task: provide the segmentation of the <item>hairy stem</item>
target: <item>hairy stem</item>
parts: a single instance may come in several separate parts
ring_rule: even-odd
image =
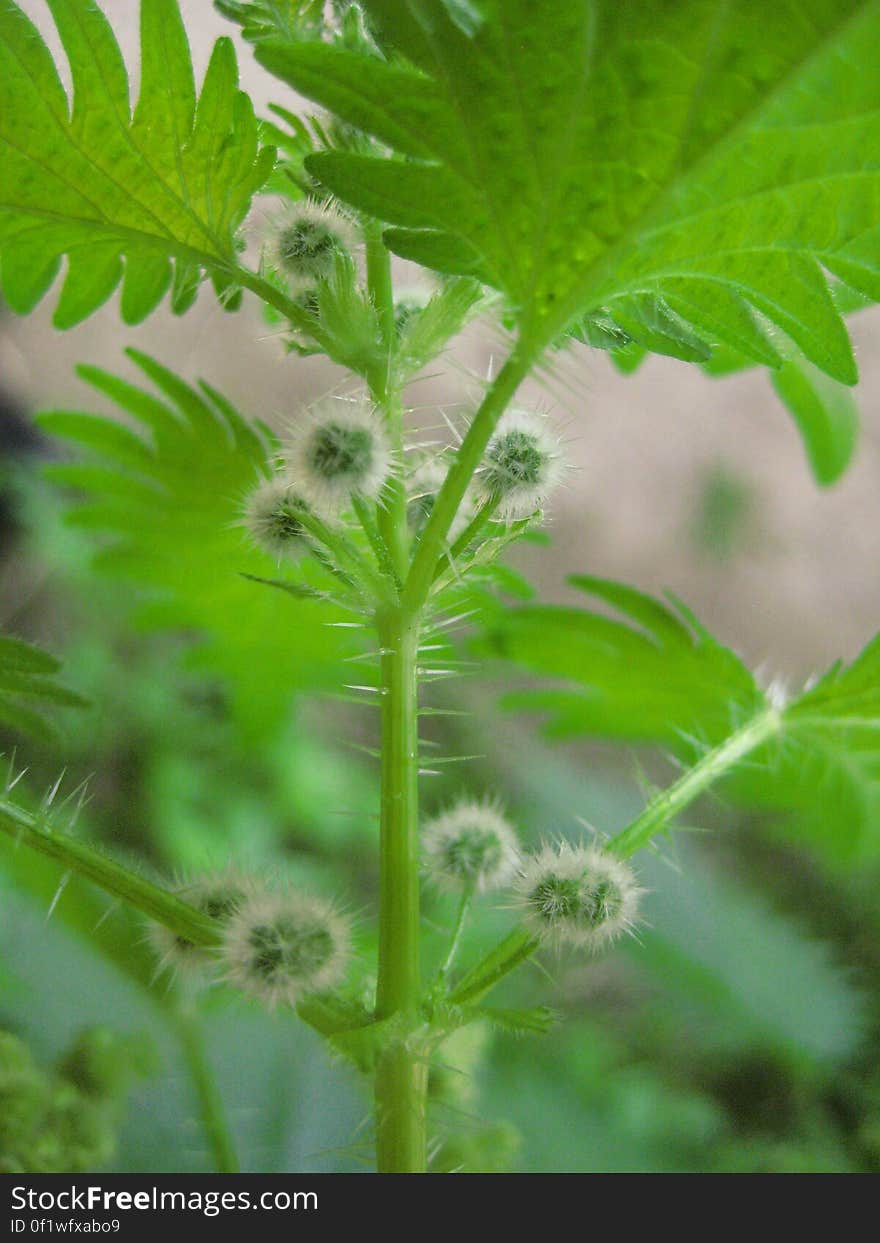
[[[394,375],[396,339],[394,302],[390,255],[382,240],[381,226],[371,222],[365,230],[368,291],[377,313],[382,339],[384,360],[381,368],[369,380],[371,396],[383,415],[394,456],[394,468],[385,488],[378,517],[380,531],[389,550],[397,577],[402,582],[408,567],[408,534],[406,518],[406,493],[403,475],[404,438],[403,433],[403,415],[398,384]]]
[[[449,561],[454,563],[457,558],[464,553],[475,538],[489,522],[498,506],[498,497],[493,495],[481,505],[474,516],[449,548],[448,555]],[[445,569],[442,558],[435,572],[435,579]]]
[[[441,983],[449,973],[455,960],[461,941],[468,915],[474,896],[474,885],[468,885],[462,895],[459,905],[453,932],[447,953],[438,971],[438,977]]]
[[[375,1089],[377,1144],[377,1168],[379,1173],[425,1173],[427,1164],[427,1090],[429,1054],[420,1048],[411,1048],[405,1040],[392,1042],[379,1057],[375,1074]]]
[[[268,305],[278,311],[298,329],[322,343],[320,330],[315,321],[304,309],[288,295],[255,272],[242,266],[238,266],[230,270],[230,275],[243,287],[248,289]]]
[[[608,848],[625,859],[649,843],[656,834],[663,831],[674,817],[728,771],[778,732],[782,723],[780,712],[769,708],[758,713],[715,748],[711,749],[676,781],[653,798],[635,820],[610,841]]]
[[[539,946],[537,938],[523,928],[518,928],[513,931],[470,970],[449,993],[448,999],[451,1004],[457,1005],[476,1002],[484,996],[512,971],[531,956]]]
[[[108,857],[84,841],[59,831],[47,815],[28,811],[6,797],[0,800],[0,830],[17,841],[56,861],[69,870],[95,883],[176,934],[198,945],[215,946],[219,941],[219,932],[215,922],[192,906]]]
[[[389,549],[384,537],[378,525],[371,506],[361,498],[355,497],[352,502],[354,511],[368,540],[380,572],[398,587],[400,586],[400,579]]]
[[[418,827],[418,718],[417,655],[420,629],[418,617],[391,608],[377,618],[381,648],[382,730],[379,943],[377,1018],[401,1016],[403,1036],[394,1039],[379,1057],[375,1082],[378,1167],[381,1172],[424,1172],[426,1161],[426,1096],[427,1070],[423,1054],[409,1046],[406,1033],[418,1027],[420,992],[419,856]]]
[[[443,545],[461,504],[468,486],[481,460],[498,420],[530,369],[534,359],[533,353],[518,342],[485,394],[434,504],[414,555],[402,597],[405,607],[419,608],[423,605],[433,580]]]
[[[401,1017],[401,1030],[379,1054],[375,1078],[377,1156],[379,1172],[406,1173],[426,1171],[427,1054],[415,1048],[409,1036],[419,1024],[420,962],[418,804],[418,700],[417,661],[421,610],[381,609],[377,618],[381,651],[382,731],[379,948],[377,1018]],[[378,513],[378,535],[389,556],[395,578],[402,584],[408,571],[409,549],[403,464],[403,411],[394,375],[395,321],[390,257],[377,224],[371,223],[366,228],[367,287],[379,320],[386,364],[370,379],[371,396],[383,415],[394,455],[394,467],[386,485]]]

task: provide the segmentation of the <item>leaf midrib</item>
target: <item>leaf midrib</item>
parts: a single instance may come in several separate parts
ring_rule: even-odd
[[[579,295],[576,300],[573,295],[564,306],[564,313],[558,311],[550,331],[545,331],[543,340],[537,337],[532,349],[537,353],[544,348],[571,317],[588,304],[589,291],[600,287],[605,276],[621,257],[632,250],[634,239],[648,231],[652,221],[663,216],[673,195],[680,194],[683,186],[697,179],[701,170],[705,165],[718,159],[725,149],[736,145],[742,133],[753,126],[757,117],[774,103],[810,65],[825,55],[830,44],[838,39],[844,31],[864,20],[868,13],[879,8],[878,0],[870,0],[836,24],[813,50],[794,64],[770,92],[763,95],[715,142],[692,162],[681,176],[668,183],[642,214],[634,219],[615,244],[606,250],[599,260],[586,270],[578,287]],[[660,223],[657,232],[665,227]]]
[[[118,130],[132,154],[147,167],[169,197],[174,200],[202,234],[217,247],[217,256],[212,257],[210,265],[216,265],[218,258],[226,255],[221,241],[208,222],[201,220],[193,210],[155,169],[152,162],[134,140],[130,125],[123,125],[108,95],[108,106],[116,122]],[[71,117],[63,118],[51,109],[47,109],[57,130],[86,164],[108,180],[123,197],[134,203],[161,228],[170,240],[176,240],[152,207],[117,181],[109,171],[96,162],[91,154],[84,150],[76,138]],[[32,151],[25,150],[12,141],[8,134],[2,134],[0,141],[54,177],[59,178],[72,190],[95,207],[96,212],[100,212],[100,208],[81,187],[74,186],[55,168],[50,168],[35,157]],[[151,237],[155,235],[139,233],[102,216],[101,220],[121,234]],[[26,63],[16,56],[15,61],[37,91],[42,90]],[[31,215],[37,214],[34,210],[0,204],[0,209]],[[59,219],[70,221],[77,218],[68,215]],[[98,220],[88,222],[91,227],[98,227]],[[181,250],[191,251],[190,247],[180,246]]]

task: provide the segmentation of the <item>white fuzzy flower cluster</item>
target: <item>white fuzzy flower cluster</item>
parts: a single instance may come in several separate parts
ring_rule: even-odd
[[[293,293],[303,293],[314,288],[319,281],[326,280],[332,276],[337,256],[352,254],[357,244],[357,236],[353,223],[331,204],[303,199],[286,207],[284,214],[273,222],[266,250],[266,257],[271,267],[282,274]]]
[[[177,887],[175,895],[212,919],[224,922],[254,893],[253,881],[232,869],[205,875]],[[161,968],[179,972],[193,981],[201,980],[216,960],[212,951],[175,934],[163,925],[151,924],[149,929],[150,939],[159,959]]]
[[[261,482],[244,501],[242,523],[254,543],[276,560],[295,560],[314,549],[308,529],[308,517],[331,523],[339,520],[357,500],[376,503],[392,469],[393,456],[382,420],[367,400],[359,397],[326,397],[304,412],[288,437],[282,468],[273,479]]]
[[[326,992],[342,982],[350,959],[350,921],[329,902],[291,889],[273,890],[233,871],[206,876],[177,889],[178,896],[219,923],[220,943],[215,949],[199,946],[159,925],[151,925],[150,935],[162,967],[178,971],[192,982],[220,979],[241,989],[273,1009],[280,1004],[295,1005],[304,995]]]
[[[503,888],[510,884],[516,874],[519,861],[519,846],[515,831],[497,807],[490,803],[464,799],[428,822],[423,831],[424,870],[439,888],[446,891],[484,892]]]
[[[355,398],[329,397],[316,403],[294,429],[290,437],[285,456],[290,477],[298,491],[321,517],[334,519],[348,509],[355,498],[370,501],[377,500],[392,468],[392,453],[382,421],[367,401]]]
[[[295,1005],[303,995],[327,992],[343,981],[350,954],[350,928],[348,920],[328,901],[291,891],[286,893],[262,893],[239,908],[227,922],[221,955],[226,971],[224,979],[273,1008],[280,1004]]]
[[[244,515],[244,525],[254,543],[278,561],[298,559],[311,550],[311,544],[300,518],[310,510],[306,501],[295,492],[291,481],[282,475],[262,482],[247,498]]]
[[[478,487],[482,501],[493,500],[497,502],[496,515],[507,523],[527,518],[540,509],[561,479],[564,467],[558,441],[545,417],[534,412],[515,408],[504,414],[488,444],[478,479]]]
[[[622,933],[633,927],[642,890],[638,886],[634,873],[628,864],[608,851],[595,846],[575,846],[565,842],[543,849],[525,862],[515,885],[517,904],[521,910],[524,924],[538,939],[593,950],[600,950]]]

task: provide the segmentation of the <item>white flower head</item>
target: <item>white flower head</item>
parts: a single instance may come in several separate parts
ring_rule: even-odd
[[[254,544],[278,560],[298,558],[311,550],[308,534],[300,521],[300,516],[310,510],[307,502],[299,496],[287,478],[280,475],[259,484],[246,500],[243,522]]]
[[[423,850],[425,871],[439,888],[446,891],[461,891],[468,887],[480,892],[499,889],[508,885],[516,877],[520,856],[516,832],[498,809],[490,803],[462,799],[456,805],[429,821],[423,829]]]
[[[514,408],[504,414],[488,444],[479,476],[479,486],[483,499],[497,498],[497,515],[504,520],[510,522],[526,518],[540,508],[562,478],[563,462],[558,441],[545,417],[535,412]]]
[[[350,954],[350,922],[327,901],[291,891],[260,894],[241,904],[226,924],[220,952],[227,982],[262,1000],[271,1008],[281,1004],[295,1005],[303,995],[328,991],[343,980]]]
[[[337,256],[352,253],[357,245],[357,236],[353,223],[331,204],[302,199],[288,206],[282,215],[273,222],[266,252],[270,266],[282,273],[293,291],[311,290],[320,281],[332,277]]]
[[[601,949],[622,933],[632,929],[642,891],[629,864],[607,851],[595,846],[576,846],[563,842],[557,845],[546,846],[526,860],[514,887],[526,927],[539,939],[595,950]]]
[[[407,476],[407,518],[415,534],[420,534],[431,513],[438,494],[446,478],[451,463],[447,456],[435,453],[418,461]],[[460,505],[447,535],[447,543],[454,543],[473,517],[476,510],[475,497],[472,489],[468,489]]]
[[[177,887],[175,891],[177,897],[195,907],[204,914],[221,922],[226,922],[255,891],[254,882],[232,869],[222,872],[206,874]],[[176,934],[163,925],[151,922],[149,932],[152,945],[159,957],[161,967],[180,972],[193,978],[201,976],[216,963],[216,952]]]
[[[383,424],[368,402],[361,399],[330,397],[317,402],[291,434],[286,459],[298,492],[321,517],[335,518],[347,509],[355,496],[369,501],[377,499],[392,468],[392,453]]]

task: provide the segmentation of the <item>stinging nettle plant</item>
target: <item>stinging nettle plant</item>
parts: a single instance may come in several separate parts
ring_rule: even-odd
[[[499,560],[514,542],[533,536],[566,470],[553,413],[531,409],[517,391],[564,350],[594,348],[629,372],[653,351],[721,374],[763,366],[797,422],[817,482],[832,483],[855,448],[855,364],[844,316],[880,298],[880,4],[849,0],[618,2],[610,0],[253,0],[217,0],[284,95],[263,122],[239,88],[232,41],[219,39],[199,90],[176,0],[142,0],[138,99],[105,14],[89,0],[47,0],[69,65],[69,93],[40,34],[16,3],[0,0],[0,279],[7,304],[27,314],[64,273],[53,320],[59,330],[81,322],[117,292],[123,322],[137,325],[164,301],[183,314],[208,280],[226,311],[259,298],[285,345],[291,373],[299,355],[323,354],[348,372],[349,382],[308,408],[287,410],[280,436],[243,417],[208,383],[192,388],[155,359],[129,350],[149,389],[88,365],[79,375],[120,407],[126,422],[65,410],[41,415],[43,430],[75,443],[89,459],[52,466],[50,474],[85,494],[74,520],[108,537],[100,561],[162,596],[153,621],[210,635],[221,674],[249,644],[273,654],[264,710],[275,711],[293,689],[327,690],[341,667],[360,671],[345,692],[377,703],[381,721],[380,888],[374,989],[355,950],[360,929],[341,903],[231,870],[161,888],[73,835],[57,799],[31,809],[9,784],[0,801],[0,827],[19,842],[101,887],[150,919],[155,960],[174,969],[184,993],[212,977],[280,1008],[291,1007],[374,1081],[377,1168],[387,1172],[423,1172],[429,1151],[428,1082],[432,1061],[454,1031],[494,1017],[516,1030],[539,1031],[550,1019],[542,1010],[492,1011],[484,999],[515,969],[548,946],[596,954],[638,924],[642,892],[634,860],[701,794],[721,781],[728,797],[797,812],[806,832],[820,834],[829,800],[851,807],[851,851],[859,851],[876,809],[880,755],[880,639],[790,699],[766,688],[681,605],[583,574],[571,583],[619,615],[515,601],[522,584]],[[504,659],[552,682],[508,697],[509,706],[543,711],[552,730],[661,742],[682,764],[682,774],[617,835],[565,840],[558,825],[527,826],[542,845],[529,851],[499,805],[468,793],[420,824],[419,779],[431,706],[421,688],[458,668],[456,625],[468,621],[470,653]],[[449,443],[426,444],[408,414],[407,385],[478,315],[494,326],[505,355]],[[0,639],[0,717],[22,730],[42,731],[38,700],[75,706],[50,658],[16,639]],[[221,1105],[197,1046],[190,1000],[177,1014],[219,1169],[237,1168]],[[511,932],[479,960],[461,963],[462,930],[472,903],[495,900],[509,910]],[[442,959],[423,962],[422,880],[457,898],[458,914]],[[396,289],[392,254],[425,268],[425,292]],[[265,229],[248,224],[256,194],[274,197]],[[307,610],[326,623],[318,641],[296,631]],[[294,91],[319,109],[294,114]]]

